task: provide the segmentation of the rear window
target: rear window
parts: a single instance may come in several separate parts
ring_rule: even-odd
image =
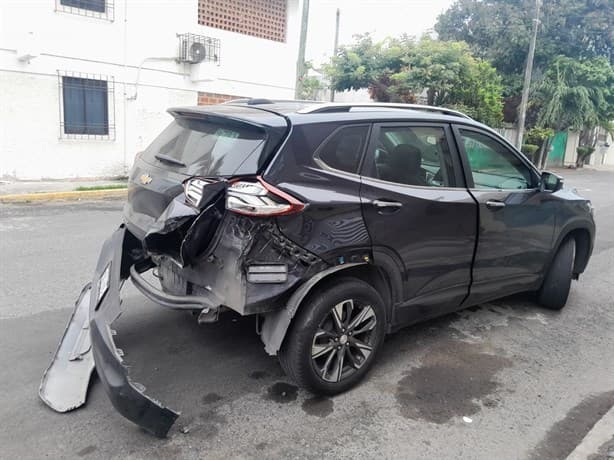
[[[255,174],[265,159],[262,154],[266,139],[266,132],[261,129],[233,121],[205,119],[177,118],[161,133],[143,153],[143,159],[149,163],[162,165],[190,175],[217,176],[229,176],[235,174]]]

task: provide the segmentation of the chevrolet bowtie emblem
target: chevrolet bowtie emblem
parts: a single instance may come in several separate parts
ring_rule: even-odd
[[[152,177],[147,174],[144,174],[140,176],[140,180],[143,185],[146,185],[152,182]]]

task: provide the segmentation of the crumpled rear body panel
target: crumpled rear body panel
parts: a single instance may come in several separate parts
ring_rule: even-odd
[[[254,219],[231,213],[226,213],[209,248],[202,257],[189,266],[181,267],[169,256],[155,257],[154,261],[158,264],[162,287],[172,293],[178,295],[198,294],[201,289],[209,290],[222,301],[222,305],[234,310],[243,315],[266,312],[281,308],[280,297],[290,291],[299,283],[328,266],[321,259],[297,245],[283,235],[279,230],[275,219]],[[252,283],[247,280],[248,266],[266,266],[277,265],[287,267],[287,280],[282,283]]]
[[[147,223],[147,228],[140,228],[142,247],[156,266],[155,272],[164,291],[177,296],[201,295],[211,293],[220,300],[221,305],[244,315],[273,311],[283,307],[283,298],[301,282],[330,265],[316,255],[293,242],[280,231],[277,218],[249,217],[226,211],[224,206],[227,183],[224,179],[213,179],[211,184],[204,187],[204,198],[198,209],[186,203],[184,194],[180,193],[162,210],[153,222],[135,211],[143,207],[125,207],[125,217],[129,228]],[[271,270],[277,270],[285,275],[274,282],[249,282],[247,274],[250,269],[264,268]]]

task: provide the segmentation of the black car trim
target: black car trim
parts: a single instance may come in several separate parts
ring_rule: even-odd
[[[103,337],[103,334],[110,334],[103,329],[105,325],[99,325],[97,321],[93,321],[90,325],[90,332],[96,369],[102,384],[112,404],[120,414],[156,436],[160,438],[164,438],[180,414],[162,406],[142,393],[130,380],[124,366],[116,356],[117,351],[111,348]]]
[[[430,190],[434,189],[439,190],[458,191],[460,189],[467,189],[463,186],[453,187],[447,187],[431,185],[423,186],[424,185],[405,184],[396,182],[388,181],[381,179],[368,176],[360,176],[365,180],[373,181],[378,183],[385,184],[389,184],[410,189],[426,189]]]
[[[187,310],[200,310],[205,308],[218,309],[221,303],[213,293],[207,296],[202,296],[184,295],[180,296],[169,294],[155,287],[144,279],[134,265],[130,269],[130,278],[136,288],[144,295],[151,300],[161,305],[172,309]]]
[[[197,119],[198,120],[205,120],[208,118],[215,120],[216,123],[230,121],[239,124],[249,125],[253,127],[267,131],[272,128],[271,126],[255,122],[251,120],[224,114],[224,115],[217,114],[213,112],[199,111],[195,111],[187,109],[169,109],[168,113],[174,117]]]
[[[104,242],[91,285],[97,286],[102,272],[109,262],[113,262],[109,282],[109,289],[99,304],[96,300],[96,294],[92,292],[90,303],[90,330],[95,366],[103,387],[112,404],[121,415],[158,437],[164,437],[179,415],[179,413],[165,407],[158,402],[144,394],[144,387],[131,381],[128,371],[121,358],[122,352],[115,346],[110,325],[122,312],[120,293],[124,274],[121,268],[124,264],[134,265],[131,255],[132,238],[123,225]]]
[[[282,309],[265,314],[265,319],[261,331],[261,339],[265,346],[265,351],[272,356],[276,355],[281,348],[283,342],[291,323],[303,300],[312,290],[317,285],[325,278],[335,273],[351,268],[367,264],[364,262],[358,263],[351,263],[330,267],[314,275],[303,283],[293,291],[285,305]]]
[[[549,267],[564,240],[573,233],[579,231],[586,231],[589,235],[588,247],[586,248],[585,253],[578,257],[578,248],[576,248],[576,257],[574,261],[574,273],[583,273],[594,250],[595,227],[594,223],[583,219],[575,219],[566,223],[564,227],[560,228],[556,241],[553,246],[553,250],[550,255],[547,265]]]

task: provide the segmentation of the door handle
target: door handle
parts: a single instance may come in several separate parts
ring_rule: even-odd
[[[504,202],[495,200],[488,200],[490,201],[486,201],[486,205],[488,208],[495,209],[499,209],[505,207],[506,205]]]
[[[398,208],[402,207],[402,203],[393,201],[377,200],[373,200],[372,203],[375,207],[382,208]]]

